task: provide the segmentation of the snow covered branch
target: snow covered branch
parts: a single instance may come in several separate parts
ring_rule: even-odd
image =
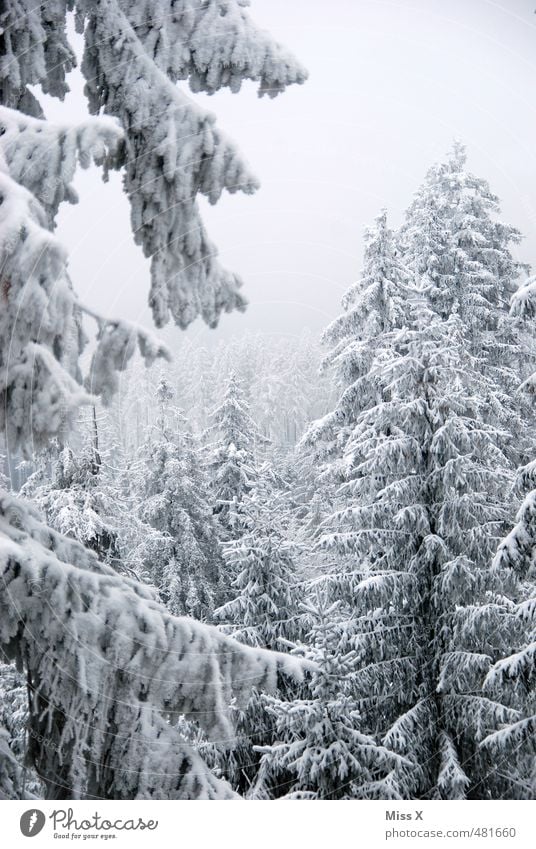
[[[307,663],[286,655],[246,647],[220,634],[216,628],[187,619],[173,618],[153,599],[151,590],[117,575],[81,546],[47,528],[32,509],[7,496],[0,501],[0,554],[2,591],[0,595],[0,640],[5,653],[27,671],[34,706],[32,729],[48,743],[33,749],[37,768],[52,795],[106,795],[106,785],[113,778],[115,798],[131,798],[149,793],[146,785],[154,771],[172,769],[177,773],[177,764],[168,758],[160,763],[156,754],[171,743],[177,748],[182,745],[179,736],[171,737],[173,727],[182,715],[200,725],[212,738],[233,738],[229,707],[232,700],[244,704],[254,686],[274,693],[281,675],[301,679]],[[170,798],[181,797],[181,773],[175,775],[177,785]],[[153,792],[162,794],[160,780]]]

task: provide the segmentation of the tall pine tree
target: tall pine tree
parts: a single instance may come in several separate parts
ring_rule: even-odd
[[[258,448],[264,440],[249,412],[249,407],[241,382],[235,373],[230,373],[222,402],[211,414],[212,423],[209,432],[218,438],[208,446],[209,455],[207,464],[212,483],[212,497],[215,505],[214,509],[224,533],[224,539],[232,539],[236,532],[242,503],[245,497],[251,490],[257,476]]]
[[[495,782],[489,758],[477,744],[493,729],[516,720],[518,707],[503,693],[482,691],[490,668],[508,654],[508,645],[523,645],[523,632],[512,610],[522,590],[509,571],[490,570],[491,561],[512,509],[515,466],[525,447],[518,442],[521,418],[513,400],[504,401],[504,387],[513,384],[523,343],[507,313],[508,297],[519,269],[508,248],[518,232],[495,222],[496,200],[485,183],[464,172],[465,154],[458,145],[445,164],[432,170],[411,209],[401,237],[402,248],[394,253],[402,270],[390,301],[366,301],[355,318],[347,299],[345,314],[333,324],[329,336],[334,348],[328,359],[335,366],[343,390],[336,410],[311,428],[306,438],[328,462],[328,469],[341,480],[338,509],[325,523],[322,545],[342,563],[354,564],[326,583],[332,596],[346,602],[351,616],[345,646],[356,652],[355,692],[369,731],[414,765],[399,765],[390,776],[384,792],[401,796],[484,797],[505,792]]]
[[[158,588],[160,596],[170,611],[177,616],[187,614],[203,619],[209,618],[219,597],[220,572],[222,563],[217,523],[214,517],[196,443],[182,414],[170,404],[175,394],[167,380],[161,378],[156,393],[160,411],[157,423],[141,451],[142,457],[137,470],[138,490],[136,496],[139,516],[145,526],[145,536],[138,553],[141,560],[144,577]]]

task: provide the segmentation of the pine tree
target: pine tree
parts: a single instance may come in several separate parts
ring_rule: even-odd
[[[0,196],[2,200],[2,215],[0,221],[0,291],[4,306],[0,328],[0,394],[2,399],[0,424],[6,433],[11,449],[24,448],[31,442],[36,448],[46,447],[49,440],[72,424],[77,408],[93,401],[84,389],[79,360],[87,341],[82,326],[83,315],[93,316],[98,326],[97,341],[88,378],[93,392],[107,398],[117,385],[117,371],[124,368],[138,346],[147,364],[159,356],[169,356],[162,345],[154,340],[149,333],[125,322],[109,321],[81,304],[76,297],[68,274],[66,254],[52,231],[60,202],[77,200],[71,184],[78,163],[87,168],[93,161],[104,166],[104,174],[119,161],[122,135],[114,123],[103,119],[89,121],[80,126],[52,125],[0,105]]]
[[[2,430],[8,428],[10,444],[46,443],[88,398],[81,385],[80,355],[85,343],[81,316],[93,316],[97,323],[97,344],[88,378],[89,390],[108,399],[117,384],[117,371],[123,369],[137,347],[148,362],[165,352],[147,333],[125,322],[107,320],[79,302],[69,278],[64,250],[50,232],[60,203],[78,199],[71,183],[78,164],[85,168],[93,161],[103,166],[105,179],[110,168],[123,170],[125,191],[130,201],[133,235],[151,261],[150,305],[158,327],[171,319],[184,328],[200,314],[213,327],[222,312],[244,307],[239,278],[221,267],[197,209],[200,194],[215,204],[223,191],[252,193],[258,185],[234,145],[215,126],[215,117],[189,99],[175,83],[186,79],[193,91],[214,92],[224,87],[237,92],[243,79],[259,81],[259,94],[277,95],[288,85],[305,81],[306,73],[290,54],[254,25],[240,0],[199,4],[193,0],[160,4],[157,18],[146,0],[128,4],[119,0],[61,0],[35,6],[25,0],[5,0],[0,13],[2,60],[0,69],[0,194],[3,203],[0,224],[0,292],[5,304],[0,325]],[[68,90],[66,76],[76,62],[66,34],[66,15],[74,6],[78,31],[85,37],[82,67],[90,112],[99,116],[77,126],[47,122],[31,87],[36,86],[62,100]]]
[[[10,744],[10,737],[8,732],[0,726],[0,800],[4,801],[29,798],[25,791],[23,771],[18,760],[13,753]]]
[[[209,455],[207,465],[212,481],[212,495],[215,506],[215,513],[224,532],[224,539],[231,539],[235,535],[243,500],[251,490],[257,476],[257,448],[264,441],[249,413],[249,406],[245,397],[241,383],[235,373],[231,373],[228,380],[223,401],[211,414],[212,423],[210,433],[218,434],[218,439],[208,446]]]
[[[533,460],[520,471],[520,485],[525,494],[514,525],[499,547],[493,563],[493,569],[500,574],[511,573],[522,587],[517,604],[510,611],[517,621],[524,638],[517,651],[500,660],[489,670],[483,688],[491,694],[506,693],[510,704],[519,710],[520,716],[517,721],[491,733],[482,743],[482,749],[495,766],[497,781],[504,794],[514,798],[536,799],[536,750],[534,746],[534,733],[536,726],[536,692],[535,669],[536,636],[535,623],[536,604],[535,569],[536,534],[536,464]],[[513,297],[511,312],[518,319],[534,319],[536,288],[534,278],[529,278]],[[530,399],[533,393],[534,375],[529,375],[522,388]],[[512,763],[517,768],[513,777]]]
[[[262,697],[269,711],[275,718],[277,743],[261,748],[262,758],[254,795],[265,797],[283,788],[285,798],[304,799],[331,799],[378,798],[378,787],[382,792],[380,798],[388,798],[385,791],[393,770],[400,766],[412,767],[404,758],[378,744],[376,740],[361,731],[361,720],[358,705],[351,693],[352,658],[340,653],[339,601],[327,606],[320,593],[302,608],[310,622],[310,630],[306,642],[311,648],[306,652],[315,665],[306,697],[287,701],[274,697]]]
[[[323,368],[334,373],[336,382],[342,393],[332,411],[309,427],[300,445],[318,453],[320,461],[329,462],[340,455],[357,415],[368,406],[376,403],[381,392],[372,364],[381,358],[383,349],[390,344],[388,334],[405,323],[405,284],[407,276],[399,255],[394,233],[387,225],[387,215],[384,210],[377,218],[373,227],[366,230],[363,271],[359,280],[348,290],[343,299],[344,312],[328,326],[323,335],[323,342],[333,347],[324,360]]]
[[[53,446],[41,455],[37,469],[22,487],[21,495],[31,500],[43,514],[51,527],[63,534],[77,540],[97,554],[100,560],[121,571],[121,555],[119,539],[119,525],[121,509],[113,483],[105,477],[98,434],[96,412],[94,408],[90,430],[83,428],[81,449],[75,450],[67,445],[60,449]],[[48,470],[53,465],[52,481],[48,476]]]
[[[482,690],[485,674],[518,635],[503,596],[513,591],[508,578],[489,574],[488,566],[507,521],[510,503],[505,497],[514,475],[507,458],[497,447],[498,436],[486,422],[486,404],[479,397],[483,379],[466,350],[459,322],[454,318],[442,323],[416,298],[414,326],[399,333],[391,361],[382,363],[382,373],[392,397],[359,416],[343,457],[349,471],[343,489],[347,505],[331,517],[322,542],[325,547],[357,560],[362,566],[333,584],[353,608],[352,627],[346,630],[347,647],[357,651],[354,690],[370,732],[380,736],[385,745],[416,765],[412,770],[403,765],[389,776],[388,791],[406,799],[427,794],[456,799],[478,785],[483,776],[473,745],[494,727],[515,717],[507,706],[484,697]]]
[[[249,645],[276,649],[282,639],[291,639],[295,626],[294,618],[295,590],[294,584],[293,543],[287,537],[284,502],[282,494],[274,491],[266,467],[253,490],[243,499],[241,514],[241,535],[224,546],[224,556],[235,597],[215,612],[216,620],[226,624],[226,631]]]
[[[29,798],[42,796],[42,785],[33,769],[28,764],[26,759],[27,747],[27,737],[29,729],[28,694],[24,676],[18,672],[13,665],[0,661],[0,739],[4,738],[0,747],[0,799],[3,792],[5,798]],[[11,776],[10,788],[2,790],[5,775]],[[5,771],[2,775],[2,763],[5,758]]]
[[[457,141],[445,161],[432,166],[406,214],[406,220],[400,235],[405,265],[427,290],[427,295],[435,312],[445,320],[456,313],[463,325],[470,350],[477,360],[479,366],[494,383],[494,393],[490,396],[491,416],[503,422],[507,449],[517,465],[527,462],[531,444],[526,435],[526,422],[532,415],[529,405],[517,393],[519,381],[530,373],[535,355],[534,345],[523,326],[509,312],[509,304],[524,266],[515,259],[511,249],[521,241],[521,234],[516,228],[501,221],[499,200],[486,181],[468,171],[465,147]]]
[[[498,220],[499,200],[492,192],[487,181],[466,171],[467,157],[465,146],[456,141],[447,158],[430,169],[406,214],[406,220],[401,232],[405,263],[415,276],[430,288],[429,296],[440,316],[445,320],[455,312],[472,331],[473,351],[479,355],[483,346],[488,354],[497,338],[485,331],[497,331],[507,317],[510,298],[517,288],[516,282],[523,267],[512,255],[511,247],[521,241],[521,234],[517,229]]]
[[[142,524],[139,530],[143,536],[137,555],[141,562],[141,573],[145,580],[157,587],[161,598],[171,612],[176,615],[192,615],[198,618],[207,619],[218,600],[221,566],[222,562],[217,524],[214,517],[195,441],[182,414],[170,404],[175,394],[164,377],[159,383],[156,393],[160,411],[157,424],[142,451],[142,458],[136,473],[139,483],[135,496],[138,514]]]
[[[331,379],[336,397],[332,409],[310,425],[297,446],[296,462],[302,481],[310,481],[305,499],[308,504],[303,530],[307,525],[306,540],[312,552],[307,565],[316,573],[327,573],[335,578],[355,569],[355,558],[339,549],[333,551],[325,550],[319,557],[318,540],[329,525],[329,517],[337,508],[344,509],[348,500],[337,492],[346,475],[344,450],[358,416],[377,403],[389,400],[389,392],[376,365],[384,360],[392,349],[392,333],[407,324],[407,297],[410,278],[403,262],[395,233],[387,225],[387,213],[384,209],[375,220],[373,226],[366,229],[362,274],[343,296],[343,313],[328,325],[322,337],[323,344],[331,348],[322,363],[321,370]],[[323,503],[321,510],[324,524],[317,527],[319,505],[314,491],[320,491]]]
[[[523,644],[523,633],[513,611],[521,590],[509,573],[488,568],[513,506],[518,415],[511,400],[503,411],[502,392],[512,377],[516,340],[506,350],[502,376],[494,355],[503,342],[505,297],[516,267],[507,249],[513,235],[508,227],[491,228],[488,205],[478,199],[484,188],[471,184],[445,228],[405,230],[404,266],[411,274],[398,289],[398,316],[392,321],[383,301],[373,303],[368,330],[346,313],[334,326],[341,329],[329,359],[343,378],[342,397],[335,411],[310,429],[304,444],[320,443],[319,449],[341,481],[338,509],[325,523],[322,545],[342,563],[354,562],[326,583],[333,598],[341,598],[352,612],[346,647],[356,652],[355,693],[367,730],[415,766],[400,766],[390,775],[384,793],[405,798],[426,795],[454,798],[498,794],[489,762],[476,745],[494,729],[516,720],[516,708],[503,693],[483,692],[485,677],[496,662],[508,655],[508,646]],[[458,170],[445,165],[445,197],[438,191],[433,198],[437,207],[452,210],[451,187],[462,180],[458,149],[455,153]],[[446,265],[453,259],[454,278],[433,276],[438,268],[429,253],[434,238],[448,238],[437,254]],[[430,259],[429,273],[412,259],[412,252]],[[502,255],[489,232],[503,234]],[[469,245],[477,245],[483,256],[470,255]],[[424,249],[418,243],[423,234],[429,239]],[[445,299],[454,292],[456,297],[445,307]],[[363,368],[356,377],[355,361]]]
[[[59,203],[77,200],[72,184],[77,165],[122,169],[135,238],[151,261],[151,308],[159,327],[171,317],[183,328],[200,315],[213,327],[222,312],[244,307],[237,276],[221,269],[198,212],[199,194],[215,203],[224,190],[251,192],[257,185],[235,148],[215,127],[214,117],[192,102],[175,84],[187,79],[192,89],[213,92],[225,86],[236,92],[244,78],[259,81],[259,94],[275,94],[307,76],[291,56],[251,22],[241,0],[165,3],[154,18],[152,4],[114,0],[62,0],[36,5],[23,0],[5,0],[0,11],[0,296],[0,428],[6,433],[10,449],[29,453],[68,433],[80,405],[99,395],[108,402],[118,384],[117,376],[138,348],[146,364],[167,353],[146,331],[120,320],[108,320],[80,302],[68,275],[66,254],[52,232]],[[151,591],[112,572],[85,548],[43,524],[30,507],[0,493],[0,643],[26,672],[30,696],[31,758],[50,798],[88,796],[111,798],[195,798],[233,795],[185,744],[171,718],[191,714],[216,735],[230,733],[224,709],[234,695],[245,696],[255,684],[275,687],[278,668],[300,671],[290,661],[242,647],[205,626],[171,617],[157,604]],[[76,126],[45,121],[33,87],[62,99],[68,89],[66,78],[75,61],[66,33],[66,13],[74,8],[85,47],[82,69],[91,112],[108,113]],[[92,317],[98,326],[90,371],[84,376],[80,356],[86,344],[83,317]],[[16,769],[2,771],[2,784],[16,792]]]
[[[152,591],[141,583],[129,580],[98,561],[94,553],[45,526],[33,509],[7,495],[0,500],[0,523],[3,533],[0,562],[4,590],[0,595],[0,641],[9,660],[23,665],[29,685],[30,711],[29,756],[46,787],[46,798],[230,798],[233,794],[229,785],[216,779],[182,736],[178,720],[182,715],[199,725],[212,740],[232,738],[229,706],[234,697],[238,706],[246,704],[253,687],[276,691],[282,675],[300,678],[306,665],[286,655],[247,647],[192,619],[172,617],[155,599]]]
[[[230,600],[214,612],[214,619],[221,624],[222,630],[245,644],[255,647],[280,649],[296,638],[299,628],[296,618],[297,590],[294,561],[295,547],[288,537],[288,513],[283,494],[276,489],[269,468],[264,467],[254,489],[243,499],[240,516],[241,535],[224,545],[226,576],[231,577]],[[246,705],[234,711],[236,739],[233,745],[221,747],[215,752],[215,761],[234,787],[241,793],[248,793],[255,781],[260,757],[254,751],[252,746],[264,744],[272,739],[273,727],[258,693],[254,693]]]

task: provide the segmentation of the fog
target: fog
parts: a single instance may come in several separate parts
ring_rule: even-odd
[[[250,305],[246,313],[222,317],[219,328],[210,331],[198,320],[186,334],[207,344],[252,330],[272,334],[295,334],[307,327],[317,334],[338,311],[342,294],[360,272],[363,229],[384,206],[389,210],[392,224],[396,226],[429,165],[443,156],[456,136],[467,144],[470,169],[487,178],[502,201],[504,218],[519,227],[526,237],[519,252],[524,261],[536,261],[536,19],[533,0],[391,0],[253,0],[251,15],[291,49],[309,69],[310,81],[273,100],[257,98],[255,86],[248,83],[237,96],[224,92],[195,98],[216,113],[220,127],[235,139],[263,184],[255,197],[225,196],[216,207],[206,207],[205,222],[225,264],[242,275]],[[117,174],[105,185],[94,168],[76,178],[82,203],[61,212],[58,233],[70,251],[70,270],[83,300],[109,315],[118,315],[152,326],[146,303],[149,284],[149,265],[133,242],[129,224],[129,208]],[[71,74],[72,92],[63,105],[47,102],[47,116],[71,120],[86,113],[80,73]],[[161,333],[171,347],[184,333],[170,326]]]

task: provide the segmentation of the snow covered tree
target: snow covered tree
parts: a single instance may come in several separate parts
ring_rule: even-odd
[[[275,648],[281,645],[281,639],[291,639],[295,628],[295,582],[293,558],[294,544],[287,537],[285,523],[285,510],[282,505],[283,495],[274,491],[265,468],[254,488],[242,501],[241,516],[242,531],[238,538],[224,545],[224,556],[235,597],[215,612],[215,620],[225,624],[225,630],[248,645]]]
[[[305,697],[288,701],[272,696],[262,696],[268,710],[276,719],[276,743],[263,747],[259,775],[253,795],[266,798],[282,787],[285,798],[302,799],[333,799],[378,798],[378,789],[382,791],[379,798],[388,798],[384,792],[388,778],[395,767],[411,765],[406,759],[378,744],[376,740],[360,731],[361,721],[358,705],[351,693],[352,658],[340,653],[339,601],[329,605],[318,595],[302,607],[311,623],[311,629],[305,640],[310,647],[306,653],[316,665]]]
[[[238,278],[220,267],[199,215],[198,195],[215,204],[223,191],[252,191],[257,185],[234,145],[217,130],[214,117],[192,102],[175,84],[186,79],[193,90],[213,92],[226,85],[235,92],[243,79],[259,80],[260,93],[276,94],[290,84],[303,81],[306,74],[285,50],[253,25],[241,0],[166,2],[154,17],[154,4],[116,0],[60,0],[36,5],[23,0],[5,0],[0,10],[0,294],[0,428],[6,432],[9,448],[29,454],[68,432],[80,403],[93,403],[95,394],[109,401],[118,383],[117,372],[124,369],[137,347],[147,364],[167,352],[146,332],[126,322],[104,318],[79,301],[67,272],[67,256],[52,231],[60,202],[77,200],[72,184],[77,165],[123,169],[125,190],[131,203],[133,235],[151,261],[151,307],[159,327],[171,317],[183,328],[200,315],[213,327],[222,311],[244,307]],[[147,588],[114,573],[83,546],[45,526],[31,508],[0,493],[0,642],[8,657],[25,670],[30,696],[30,757],[51,798],[212,798],[232,795],[229,787],[216,780],[181,738],[177,718],[187,714],[219,737],[231,734],[225,708],[233,698],[246,699],[252,686],[275,688],[279,669],[300,675],[295,661],[244,647],[204,625],[168,616]],[[75,58],[66,34],[66,13],[74,9],[85,46],[82,68],[91,112],[108,114],[75,125],[46,122],[33,88],[63,99]],[[89,372],[84,377],[80,356],[86,343],[85,318],[97,321],[97,335]],[[18,778],[2,742],[2,790],[17,795]]]
[[[159,420],[142,451],[141,461],[135,474],[139,481],[134,496],[137,502],[137,511],[143,525],[140,530],[144,537],[138,550],[143,578],[158,588],[160,596],[170,611],[176,615],[188,614],[205,620],[218,602],[220,572],[222,561],[217,523],[214,517],[207,486],[194,437],[188,432],[186,422],[178,410],[170,405],[174,393],[166,380],[162,379],[157,388],[157,399],[160,407]]]
[[[426,795],[454,798],[485,791],[484,773],[474,745],[492,729],[516,716],[500,696],[493,700],[481,692],[486,673],[521,638],[507,600],[515,591],[509,576],[491,572],[489,566],[498,542],[507,525],[514,471],[499,447],[500,435],[487,421],[486,387],[467,349],[459,321],[454,317],[443,323],[417,297],[412,305],[415,315],[413,326],[398,333],[391,360],[379,365],[392,397],[359,415],[344,452],[348,475],[341,489],[347,504],[327,521],[322,545],[363,564],[332,583],[353,610],[352,625],[346,631],[347,648],[356,651],[358,660],[353,679],[362,715],[370,732],[380,736],[384,744],[414,764],[413,769],[403,765],[389,775],[384,793],[404,798]]]
[[[207,467],[210,472],[212,483],[212,493],[215,509],[226,538],[232,538],[235,533],[243,500],[254,484],[257,474],[257,448],[264,441],[249,413],[249,406],[245,397],[241,383],[236,374],[232,373],[229,377],[222,403],[212,412],[210,433],[218,434],[218,439],[208,446],[208,455]]]
[[[301,447],[318,452],[318,459],[328,462],[339,456],[357,416],[362,410],[378,401],[382,390],[371,368],[374,360],[380,358],[385,347],[389,347],[388,333],[405,324],[405,283],[407,275],[400,259],[394,233],[387,225],[387,215],[384,210],[376,220],[374,226],[366,230],[363,270],[360,279],[348,290],[343,299],[344,312],[328,326],[323,335],[323,342],[332,347],[323,364],[323,369],[329,369],[342,393],[332,411],[309,427],[301,442]]]
[[[446,159],[431,168],[408,210],[400,235],[404,263],[415,278],[421,280],[434,311],[444,319],[456,313],[462,323],[470,350],[477,360],[475,364],[492,379],[495,387],[490,415],[503,422],[507,448],[518,465],[527,462],[531,444],[527,436],[526,422],[532,415],[529,405],[517,392],[519,382],[533,370],[535,362],[535,347],[525,328],[509,312],[509,304],[521,272],[527,268],[513,257],[512,248],[521,241],[521,234],[516,228],[501,221],[499,200],[486,181],[468,171],[466,149],[460,142],[456,142]]]
[[[288,513],[283,494],[275,489],[269,470],[265,466],[253,490],[242,500],[240,516],[241,532],[236,539],[224,544],[225,574],[231,585],[228,592],[233,598],[213,613],[215,621],[221,623],[221,629],[247,645],[275,649],[280,649],[296,638],[299,628],[296,616],[297,602],[297,591],[294,560],[296,548],[288,537]],[[273,723],[270,722],[258,693],[254,693],[246,705],[234,711],[236,738],[234,745],[225,747],[216,757],[216,763],[237,790],[247,793],[255,782],[259,759],[252,746],[264,744],[272,739]]]
[[[197,197],[202,194],[215,204],[224,190],[251,192],[258,186],[235,146],[215,127],[215,117],[198,106],[175,84],[186,79],[193,90],[213,92],[225,86],[236,92],[245,78],[259,81],[259,93],[275,95],[290,84],[303,82],[307,74],[287,52],[253,24],[240,0],[167,2],[154,16],[151,3],[116,0],[60,0],[35,6],[25,0],[5,0],[0,15],[2,47],[0,65],[0,292],[5,304],[0,325],[2,425],[14,447],[34,439],[44,445],[87,398],[78,361],[86,340],[81,319],[90,314],[98,322],[97,345],[87,383],[89,390],[108,399],[117,382],[116,372],[125,367],[137,344],[148,363],[165,352],[147,333],[124,322],[106,320],[78,301],[67,273],[65,253],[50,231],[60,202],[76,202],[72,181],[77,164],[86,167],[93,161],[105,168],[123,169],[125,190],[131,203],[133,234],[151,261],[151,306],[158,327],[171,317],[183,328],[200,315],[213,327],[221,312],[244,307],[239,278],[220,267],[200,217]],[[62,100],[68,89],[66,76],[76,62],[66,34],[66,13],[74,8],[85,48],[82,65],[90,111],[110,116],[91,119],[77,126],[47,122],[31,87],[40,85],[44,91]]]
[[[0,738],[2,742],[0,746],[0,799],[4,793],[4,798],[21,798],[40,797],[42,793],[42,786],[35,772],[27,762],[28,708],[28,692],[25,678],[11,664],[0,662]],[[10,777],[10,789],[2,791],[4,776]],[[2,763],[5,758],[5,772],[2,771]]]
[[[518,650],[500,660],[489,670],[483,688],[492,695],[498,692],[506,693],[513,707],[519,710],[519,720],[493,732],[483,741],[482,748],[490,760],[497,765],[495,771],[497,782],[506,797],[536,799],[536,750],[534,746],[534,733],[536,726],[536,624],[536,464],[533,460],[520,471],[520,483],[526,494],[518,513],[516,523],[499,546],[492,568],[500,574],[511,573],[521,586],[516,605],[510,608],[510,616],[515,617],[524,640],[517,646]],[[536,312],[536,286],[534,278],[529,278],[513,297],[511,309],[513,317],[533,319]],[[532,401],[534,382],[534,375],[530,375],[521,388]],[[510,766],[507,771],[503,766],[506,762]]]
[[[105,479],[99,445],[96,412],[93,408],[93,418],[89,428],[83,428],[81,449],[75,450],[67,445],[60,449],[53,445],[47,452],[43,452],[38,462],[38,467],[21,489],[21,495],[30,500],[38,507],[52,528],[78,541],[95,552],[102,561],[121,571],[119,537],[119,522],[121,507],[114,487],[110,481]],[[48,477],[48,469],[53,464],[52,481]]]
[[[316,545],[323,529],[318,523],[319,511],[324,522],[339,505],[343,510],[348,501],[338,495],[337,488],[346,478],[344,450],[359,414],[378,403],[389,400],[389,388],[374,365],[384,359],[391,352],[393,331],[406,325],[409,276],[402,262],[396,236],[387,223],[387,213],[384,209],[375,220],[373,226],[366,229],[363,265],[360,277],[343,296],[343,312],[324,331],[322,342],[330,348],[320,367],[333,383],[336,397],[332,408],[326,415],[310,424],[297,446],[296,461],[302,480],[310,480],[303,530],[307,526],[309,547],[312,551],[308,561],[309,578],[317,572],[344,574],[346,569],[356,568],[354,558],[339,551],[318,556]],[[318,489],[322,495],[322,507],[314,494]]]
[[[466,171],[467,157],[465,145],[455,142],[447,158],[430,169],[406,214],[406,220],[400,234],[406,265],[423,284],[430,287],[429,296],[439,315],[446,319],[455,312],[472,330],[474,351],[479,355],[481,346],[487,354],[497,337],[485,332],[496,331],[507,318],[510,298],[517,288],[516,282],[523,267],[512,255],[511,248],[522,239],[517,229],[498,220],[499,200],[492,192],[487,181]]]
[[[459,259],[448,288],[444,280],[436,286],[424,268],[414,264],[411,254],[426,228],[404,231],[403,279],[394,291],[395,316],[380,299],[354,316],[345,314],[332,325],[334,349],[328,357],[342,382],[342,396],[334,412],[311,427],[303,444],[318,445],[318,454],[331,461],[327,468],[342,481],[335,513],[325,521],[322,544],[340,568],[327,583],[332,597],[345,602],[351,615],[342,649],[355,651],[354,691],[366,730],[414,765],[399,765],[385,780],[384,795],[408,798],[421,794],[455,799],[469,794],[484,797],[497,791],[490,768],[478,745],[492,730],[516,720],[517,710],[504,692],[484,693],[483,685],[490,668],[508,654],[508,646],[521,646],[525,637],[513,609],[521,591],[510,573],[489,569],[513,506],[519,414],[510,400],[503,410],[504,385],[512,378],[516,338],[505,352],[504,375],[500,375],[494,355],[504,340],[506,292],[517,272],[507,246],[513,237],[510,228],[496,227],[503,241],[473,237],[462,231],[472,209],[483,233],[490,228],[489,206],[479,199],[485,188],[472,185],[459,202],[460,218],[444,226],[452,238],[450,253]],[[452,211],[450,170],[446,168],[446,201],[439,192],[436,201]],[[488,265],[471,256],[468,244],[478,244]],[[460,296],[445,307],[443,299],[453,292]],[[480,343],[473,347],[473,334],[479,333]]]
[[[233,738],[228,706],[234,698],[239,705],[246,702],[253,688],[276,690],[280,674],[301,677],[305,665],[287,655],[249,648],[194,620],[173,617],[156,601],[150,588],[119,575],[98,561],[93,553],[47,527],[31,508],[5,495],[0,502],[0,563],[3,591],[0,595],[0,641],[8,658],[25,669],[30,689],[30,756],[46,786],[47,798],[231,798],[230,786],[216,779],[182,738],[176,723],[182,715],[199,724],[212,739]]]
[[[275,451],[288,454],[295,442],[295,433],[300,435],[306,423],[330,409],[336,397],[331,382],[318,371],[322,353],[318,342],[306,331],[298,336],[270,338],[269,343],[263,334],[247,332],[237,338],[225,339],[207,349],[188,336],[182,337],[174,350],[173,364],[163,364],[161,371],[172,386],[194,432],[206,433],[205,442],[214,441],[222,435],[210,430],[215,421],[210,414],[221,406],[230,375],[239,375],[240,394],[247,403],[247,411],[260,435],[259,447],[264,446],[261,453],[264,460]],[[143,429],[157,418],[154,400],[154,376],[148,384],[147,375],[152,374],[135,361],[126,371],[122,378],[118,396],[106,410],[116,440],[127,447],[127,443],[141,445]]]
[[[0,106],[0,289],[4,307],[0,327],[0,369],[1,425],[12,449],[33,444],[36,448],[45,447],[50,438],[69,426],[79,405],[91,402],[91,396],[84,390],[79,358],[86,344],[82,323],[84,314],[96,318],[99,330],[90,375],[91,390],[107,399],[117,380],[115,372],[125,366],[138,344],[147,363],[164,354],[166,350],[146,332],[125,322],[109,321],[95,314],[78,301],[67,273],[67,259],[62,247],[51,231],[61,201],[77,199],[71,184],[78,161],[84,168],[94,161],[108,168],[115,162],[121,143],[121,133],[112,122],[91,120],[78,127],[56,126]]]
[[[0,726],[0,801],[29,798],[24,789],[24,781],[23,772],[19,762],[13,754],[10,745],[10,740],[8,732]]]

